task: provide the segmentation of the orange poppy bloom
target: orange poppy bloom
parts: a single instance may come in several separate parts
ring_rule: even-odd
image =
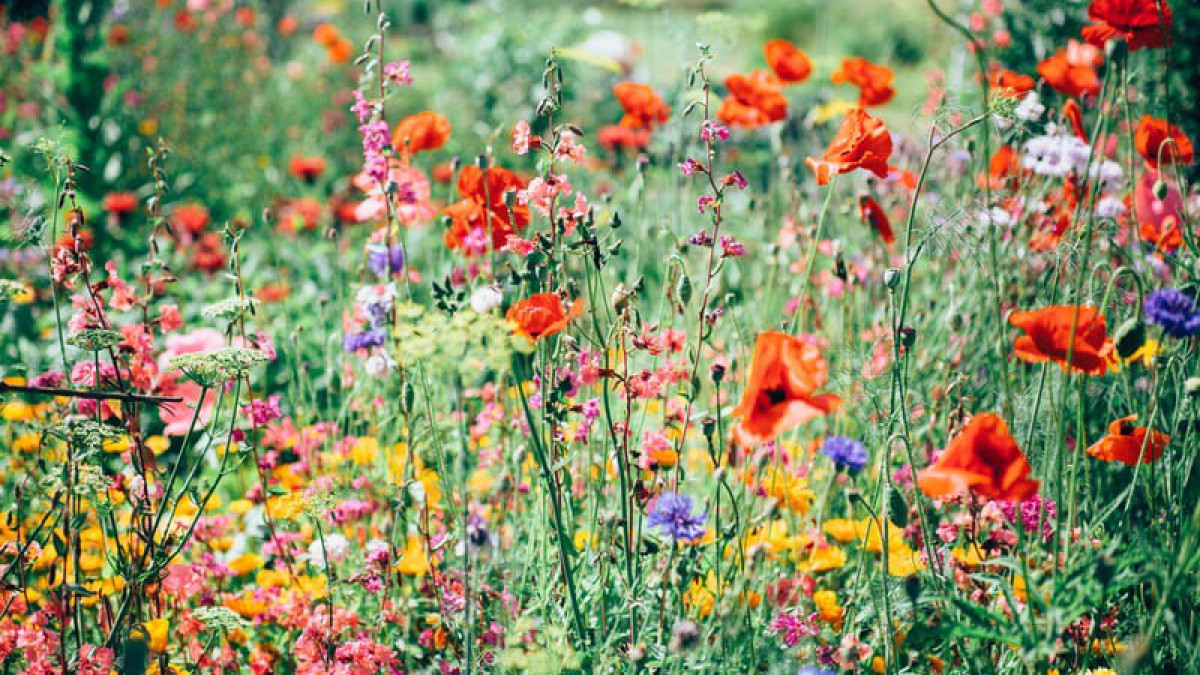
[[[312,182],[322,174],[326,168],[326,163],[324,159],[320,157],[295,156],[290,159],[289,164],[289,172],[295,177],[307,182]]]
[[[874,198],[864,194],[859,197],[860,216],[864,222],[870,225],[880,236],[886,244],[891,244],[896,240],[889,220],[884,210]]]
[[[742,419],[734,433],[744,444],[766,441],[799,424],[829,413],[840,405],[841,399],[835,395],[815,393],[828,381],[828,366],[817,345],[798,337],[778,332],[763,332],[758,335],[749,380],[739,404],[731,414]]]
[[[1063,107],[1063,114],[1067,119],[1077,137],[1086,143],[1089,142],[1087,133],[1084,126],[1082,109],[1075,99],[1068,99]]]
[[[1013,190],[1017,187],[1022,169],[1020,156],[1011,145],[1006,144],[999,147],[992,156],[989,165],[988,175],[979,179],[980,185],[988,184],[994,189],[1001,189],[1006,187]]]
[[[772,73],[761,70],[755,70],[748,74],[734,74],[725,79],[725,83],[730,95],[726,97],[717,113],[718,118],[727,125],[750,128],[763,126],[786,119],[788,112],[786,99],[781,92],[782,82]]]
[[[871,172],[881,178],[886,178],[889,172],[887,161],[893,149],[892,138],[884,123],[859,107],[849,111],[833,141],[820,159],[808,157],[805,162],[815,173],[818,185],[827,185],[833,174],[845,174],[861,168]]]
[[[1145,115],[1139,121],[1135,134],[1135,146],[1149,167],[1156,169],[1161,165],[1190,165],[1194,163],[1194,150],[1192,142],[1180,128],[1164,120]]]
[[[764,46],[764,54],[769,67],[780,80],[789,84],[793,84],[802,82],[809,77],[812,71],[812,66],[811,62],[805,53],[786,40],[780,39],[767,40]]]
[[[663,124],[668,121],[670,114],[670,108],[650,85],[641,83],[629,82],[620,82],[613,87],[613,92],[625,113],[620,123],[623,126],[637,128],[651,128],[656,124]]]
[[[1052,56],[1039,63],[1037,67],[1039,75],[1054,89],[1067,96],[1077,97],[1099,94],[1101,83],[1095,68],[1099,64],[1086,52],[1076,49],[1077,55],[1068,49],[1061,49]]]
[[[1106,42],[1112,39],[1124,39],[1130,51],[1146,48],[1162,48],[1169,40],[1169,34],[1173,19],[1171,9],[1166,0],[1161,1],[1162,14],[1159,13],[1159,3],[1155,0],[1093,0],[1089,7],[1088,16],[1093,24],[1082,28],[1082,35],[1089,44],[1102,48]]]
[[[170,215],[170,223],[188,233],[195,234],[205,229],[210,221],[210,216],[208,211],[203,205],[192,203],[177,206]]]
[[[393,147],[398,150],[414,154],[427,150],[435,150],[442,147],[451,135],[451,125],[448,119],[438,113],[430,111],[423,111],[403,118],[397,125],[393,134]]]
[[[575,318],[583,313],[583,304],[581,300],[574,301],[568,309],[564,309],[562,299],[556,293],[540,293],[521,300],[509,308],[506,314],[507,321],[512,325],[514,332],[536,342],[541,339],[556,334],[562,330]]]
[[[136,194],[131,192],[113,192],[107,194],[103,199],[101,205],[104,211],[111,214],[121,216],[131,213],[138,207],[138,199]]]
[[[834,84],[850,83],[860,89],[859,105],[863,107],[882,106],[893,98],[895,91],[891,86],[894,78],[892,70],[886,66],[874,64],[861,56],[844,59],[839,69],[832,74],[831,79]]]
[[[444,214],[451,218],[451,224],[445,235],[445,242],[448,248],[466,253],[482,253],[489,244],[495,249],[503,248],[510,236],[527,226],[530,221],[528,205],[515,204],[510,208],[505,201],[505,193],[518,191],[526,187],[526,183],[514,173],[501,167],[492,167],[487,170],[485,182],[483,170],[473,164],[463,168],[459,175],[457,187],[461,199],[445,208]],[[482,238],[482,244],[476,245],[471,241]]]
[[[644,128],[635,128],[618,124],[602,126],[597,132],[597,140],[600,145],[612,151],[624,148],[631,150],[642,150],[649,146],[651,138],[651,130]]]
[[[993,72],[989,78],[990,86],[995,89],[1002,90],[1008,90],[1015,98],[1022,98],[1036,86],[1033,77],[1002,69]]]
[[[917,479],[918,487],[931,498],[946,499],[969,491],[992,500],[1020,502],[1033,497],[1038,492],[1039,482],[1030,478],[1031,466],[1017,444],[1003,419],[992,413],[982,413],[972,418],[966,427],[953,439],[935,463],[919,472]]]
[[[1022,360],[1032,363],[1053,361],[1064,368],[1068,368],[1067,355],[1071,352],[1070,368],[1091,375],[1099,375],[1106,372],[1113,349],[1113,342],[1107,333],[1105,317],[1099,313],[1095,307],[1086,306],[1052,306],[1033,311],[1013,312],[1008,322],[1026,333],[1016,339],[1014,347],[1017,356]],[[1074,344],[1070,342],[1073,322],[1075,326]]]
[[[1148,463],[1159,459],[1170,438],[1167,434],[1142,427],[1134,427],[1132,423],[1137,419],[1137,415],[1130,415],[1114,421],[1110,424],[1108,434],[1087,449],[1089,455],[1105,462],[1118,461],[1130,466],[1140,463]]]

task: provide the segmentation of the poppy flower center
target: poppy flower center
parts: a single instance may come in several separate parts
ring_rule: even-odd
[[[781,387],[772,388],[764,390],[764,394],[772,405],[777,405],[784,402],[787,398],[787,394],[785,389]]]

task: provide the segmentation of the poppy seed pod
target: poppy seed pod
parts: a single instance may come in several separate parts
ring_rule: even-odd
[[[885,270],[883,277],[884,285],[889,289],[895,289],[900,280],[900,270],[896,268],[889,268]]]
[[[1134,355],[1145,344],[1145,324],[1138,318],[1131,318],[1119,326],[1114,335],[1114,342],[1116,350],[1119,356],[1126,359]]]
[[[720,363],[714,363],[711,367],[711,373],[712,381],[718,384],[723,381],[726,371],[726,367]]]

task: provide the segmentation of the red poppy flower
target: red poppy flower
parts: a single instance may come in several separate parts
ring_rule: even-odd
[[[756,343],[750,377],[740,403],[731,414],[742,419],[734,433],[744,444],[766,441],[799,424],[829,413],[840,405],[841,399],[835,395],[815,393],[828,381],[828,366],[817,345],[799,337],[777,332],[759,333]]]
[[[809,77],[812,71],[812,66],[811,62],[805,53],[786,40],[780,39],[767,40],[764,46],[764,54],[769,67],[780,80],[789,84],[794,84],[802,82]]]
[[[669,120],[670,108],[650,85],[641,83],[629,82],[621,82],[613,87],[613,92],[625,113],[620,123],[623,126],[634,128],[651,128],[657,124],[664,124]]]
[[[1098,64],[1084,52],[1079,55],[1073,54],[1071,50],[1061,49],[1052,56],[1039,63],[1037,69],[1042,78],[1054,89],[1067,96],[1079,97],[1099,94],[1101,83],[1095,68]]]
[[[881,178],[886,178],[889,171],[887,161],[893,149],[892,138],[883,122],[859,107],[849,111],[833,141],[820,159],[808,157],[805,162],[815,173],[818,185],[827,185],[833,174],[845,174],[861,168],[871,172]]]
[[[1006,187],[1013,190],[1017,187],[1022,169],[1021,162],[1021,157],[1012,146],[1007,144],[999,147],[991,157],[987,178],[980,178],[979,182],[981,186],[986,183],[994,189],[1001,189]]]
[[[1087,133],[1084,127],[1082,109],[1075,99],[1068,99],[1063,107],[1063,114],[1068,121],[1074,133],[1078,138],[1086,143],[1089,142]]]
[[[1006,90],[1017,98],[1022,98],[1035,87],[1035,81],[1033,77],[1002,69],[993,72],[989,78],[990,85],[993,89]]]
[[[460,171],[457,187],[461,199],[447,207],[443,213],[451,218],[451,225],[445,236],[446,247],[468,254],[485,252],[489,245],[494,249],[503,248],[510,236],[527,226],[530,221],[528,206],[513,203],[512,207],[507,206],[505,194],[526,188],[526,183],[514,173],[501,167],[491,167],[485,172],[473,164]]]
[[[870,225],[880,236],[886,244],[891,244],[896,240],[889,220],[886,213],[876,200],[870,196],[864,194],[859,197],[860,216],[864,222]]]
[[[188,234],[197,234],[206,228],[210,220],[209,212],[203,205],[192,203],[179,206],[174,209],[170,218],[171,223],[177,228]]]
[[[1192,142],[1180,128],[1164,120],[1145,115],[1139,121],[1135,134],[1135,147],[1150,168],[1157,169],[1160,165],[1190,165],[1194,163],[1194,150]]]
[[[597,133],[597,140],[600,145],[612,151],[620,149],[642,150],[649,146],[651,138],[650,129],[631,127],[618,124],[616,125],[606,125],[600,128]]]
[[[507,321],[512,325],[514,332],[534,341],[553,335],[561,331],[575,318],[583,313],[583,302],[579,300],[574,301],[569,308],[565,309],[561,297],[554,293],[540,293],[521,300],[509,308],[506,314]]]
[[[1158,0],[1093,0],[1088,11],[1088,17],[1094,24],[1082,28],[1082,35],[1089,44],[1102,48],[1106,42],[1112,39],[1121,39],[1127,42],[1130,51],[1146,48],[1162,48],[1168,41],[1173,18],[1170,6],[1166,0],[1161,0],[1161,16]]]
[[[1167,434],[1142,427],[1134,427],[1132,423],[1138,418],[1135,414],[1113,421],[1109,426],[1109,433],[1087,449],[1089,455],[1105,462],[1118,461],[1130,466],[1140,463],[1148,463],[1159,459],[1170,438]]]
[[[110,214],[118,216],[123,216],[133,212],[137,208],[138,202],[136,194],[129,192],[114,192],[106,195],[103,199],[101,204],[104,211]]]
[[[725,84],[729,93],[718,110],[717,117],[724,123],[730,126],[750,128],[764,126],[786,119],[788,112],[786,99],[781,92],[782,82],[771,73],[761,70],[755,70],[748,74],[734,74],[725,79]]]
[[[448,119],[437,113],[430,111],[424,111],[406,117],[399,122],[393,133],[393,147],[400,151],[405,151],[413,155],[428,150],[435,150],[442,147],[451,135],[451,125]]]
[[[201,238],[194,244],[191,257],[191,266],[195,269],[210,273],[214,273],[224,268],[228,259],[223,250],[221,234],[215,232],[205,232]]]
[[[860,89],[859,106],[868,107],[883,105],[893,98],[895,91],[891,85],[895,76],[891,69],[885,66],[875,64],[862,57],[852,57],[844,60],[838,70],[833,73],[831,79],[834,84],[850,83]]]
[[[1036,496],[1040,482],[1030,478],[1031,467],[1002,418],[992,413],[982,413],[972,418],[966,427],[953,439],[935,463],[918,473],[917,486],[927,495],[936,499],[947,499],[968,491],[992,500],[1020,502]]]
[[[317,179],[326,169],[326,163],[324,159],[320,157],[295,156],[290,159],[289,164],[289,172],[297,178],[306,182],[311,182]]]
[[[1099,375],[1106,372],[1113,349],[1113,342],[1107,333],[1105,317],[1092,306],[1052,306],[1033,311],[1013,312],[1008,322],[1026,333],[1017,338],[1014,347],[1017,356],[1024,361],[1032,363],[1051,361],[1068,368],[1067,355],[1071,352],[1070,368],[1091,375]],[[1072,349],[1071,335],[1073,323],[1075,327],[1074,341]]]

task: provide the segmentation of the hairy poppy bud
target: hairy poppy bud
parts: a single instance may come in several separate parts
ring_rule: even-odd
[[[720,363],[714,363],[711,367],[711,373],[712,381],[718,384],[723,381],[726,371],[726,367]]]
[[[710,416],[705,416],[701,421],[701,429],[703,434],[707,439],[711,439],[715,431],[717,420]]]
[[[909,327],[904,327],[900,329],[900,338],[902,346],[906,348],[911,348],[915,341],[916,335],[916,329]]]
[[[900,280],[900,270],[893,268],[889,268],[885,270],[883,277],[884,285],[889,289],[895,289]]]
[[[1131,318],[1120,325],[1114,335],[1115,348],[1120,357],[1127,359],[1134,355],[1145,343],[1145,326],[1139,318]]]
[[[686,651],[690,649],[699,643],[700,635],[698,626],[693,622],[689,620],[684,620],[676,623],[672,630],[672,635],[669,646],[670,650],[674,653],[678,653]]]
[[[1167,197],[1169,192],[1169,188],[1165,181],[1160,178],[1157,178],[1153,185],[1152,191],[1155,198],[1160,201],[1165,200]]]

